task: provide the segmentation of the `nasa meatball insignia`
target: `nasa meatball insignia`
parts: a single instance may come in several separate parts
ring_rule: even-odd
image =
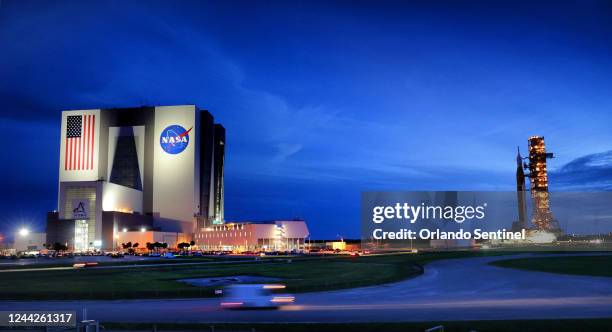
[[[162,148],[166,153],[173,154],[178,154],[185,150],[188,145],[189,141],[189,133],[193,127],[186,131],[185,128],[179,125],[172,125],[165,128],[162,132],[160,138],[160,144]]]

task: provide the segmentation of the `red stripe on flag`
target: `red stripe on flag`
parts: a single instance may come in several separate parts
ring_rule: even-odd
[[[87,169],[91,169],[91,165],[89,161],[89,157],[92,152],[90,148],[89,141],[90,141],[89,136],[91,120],[91,115],[88,115],[87,118],[87,133],[86,137],[87,145]]]
[[[68,168],[68,138],[66,138],[65,141],[65,161],[64,159],[65,163],[65,170],[69,169]]]
[[[68,166],[68,170],[71,170],[72,168],[72,138],[69,138],[69,153],[68,160],[69,164]]]
[[[75,151],[75,161],[74,170],[78,170],[79,168],[79,152],[80,140],[77,136],[75,139],[74,137]]]
[[[79,139],[80,143],[80,147],[81,147],[80,151],[81,155],[80,164],[80,169],[84,169],[85,164],[84,163],[84,156],[85,156],[84,152],[85,152],[84,148],[85,146],[84,141],[83,139]],[[84,130],[84,123],[85,117],[83,114],[82,119],[82,126],[81,133],[82,131],[82,136],[83,138]],[[82,140],[82,145],[81,143]]]
[[[79,163],[79,170],[82,170],[84,165],[84,157],[82,149],[84,143],[83,141],[83,137],[79,137],[79,156],[80,154]]]
[[[90,145],[90,141],[91,121],[91,115],[88,115],[87,118],[88,118],[87,123],[88,123],[87,128],[87,148],[88,152],[87,157],[87,161],[88,169],[92,169],[92,166],[89,159],[90,159],[89,156],[94,153],[93,152],[91,149]]]
[[[83,150],[84,156],[83,169],[89,169],[87,168],[88,154],[87,135],[87,115],[83,115]]]
[[[84,116],[85,120],[85,151],[87,152],[85,155],[85,169],[89,169],[89,115],[85,115],[87,116]]]
[[[73,144],[74,148],[73,157],[73,170],[77,170],[78,164],[78,138],[73,138]]]
[[[93,156],[95,152],[94,148],[95,134],[95,115],[92,115],[91,142],[91,150],[92,152],[90,156],[91,167],[93,170]]]
[[[78,137],[77,140],[77,170],[80,170],[81,168],[81,162],[82,158],[81,149],[81,137]]]

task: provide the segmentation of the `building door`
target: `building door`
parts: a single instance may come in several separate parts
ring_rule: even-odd
[[[86,251],[89,249],[88,234],[88,220],[76,220],[75,223],[74,251]]]

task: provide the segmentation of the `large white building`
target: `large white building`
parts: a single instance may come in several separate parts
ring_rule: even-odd
[[[191,237],[200,230],[223,223],[224,215],[223,185],[224,169],[225,129],[214,122],[211,114],[192,105],[147,107],[112,109],[73,110],[62,112],[58,194],[58,210],[48,214],[47,227],[47,243],[64,243],[76,251],[96,249],[116,249],[120,230],[140,230],[176,233],[184,237]]]

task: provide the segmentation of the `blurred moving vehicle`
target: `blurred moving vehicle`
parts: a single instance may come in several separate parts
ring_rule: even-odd
[[[96,262],[84,262],[82,263],[77,263],[73,264],[73,268],[78,268],[93,267],[98,265],[98,263]]]
[[[295,296],[288,294],[275,294],[273,290],[284,289],[285,285],[271,284],[237,284],[226,287],[224,291],[224,297],[219,305],[225,309],[230,309],[265,308],[274,309],[295,302]]]

